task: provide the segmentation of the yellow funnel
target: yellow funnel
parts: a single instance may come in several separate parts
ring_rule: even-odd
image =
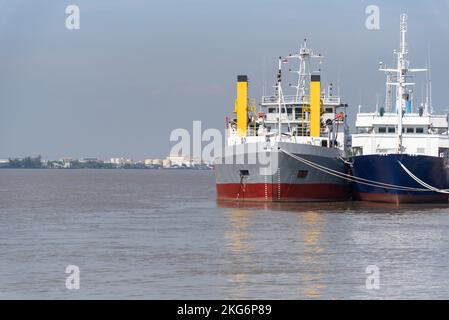
[[[239,75],[237,78],[237,98],[235,104],[235,112],[237,116],[237,132],[238,136],[243,137],[247,135],[248,119],[248,81],[246,75]]]
[[[320,75],[311,75],[310,90],[310,137],[320,137],[321,117],[321,105],[320,96],[321,92],[320,83]]]

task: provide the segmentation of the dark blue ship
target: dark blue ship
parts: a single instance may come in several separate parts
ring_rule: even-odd
[[[359,112],[357,116],[356,125],[357,132],[352,136],[352,148],[354,156],[350,158],[353,197],[358,200],[380,202],[405,203],[440,202],[448,202],[449,192],[449,171],[448,167],[449,151],[448,118],[446,114],[434,114],[431,101],[431,89],[430,72],[426,69],[412,69],[407,58],[408,50],[406,41],[407,25],[407,17],[404,13],[401,17],[400,30],[400,49],[394,52],[397,56],[397,67],[393,69],[385,67],[382,62],[380,68],[386,75],[386,97],[384,106],[380,108],[376,107],[376,112],[366,113]],[[412,88],[414,84],[409,73],[427,71],[426,97],[421,97],[423,102],[415,108],[416,97]]]
[[[448,202],[449,194],[449,183],[449,175],[448,164],[445,158],[420,155],[398,154],[389,154],[385,155],[373,155],[357,156],[352,158],[351,172],[354,177],[365,179],[352,183],[353,194],[354,200],[360,200],[378,202],[405,203],[438,202]],[[435,191],[431,188],[438,189]]]

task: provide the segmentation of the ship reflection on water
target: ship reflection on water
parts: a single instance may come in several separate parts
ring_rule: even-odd
[[[293,299],[338,299],[350,297],[355,298],[379,298],[391,296],[396,289],[387,287],[387,283],[402,283],[404,261],[411,255],[421,254],[419,248],[428,236],[433,239],[439,235],[413,233],[404,228],[411,222],[425,219],[424,215],[438,214],[442,211],[449,208],[448,204],[422,205],[400,205],[358,202],[320,203],[255,203],[217,202],[217,207],[224,210],[226,221],[224,235],[225,247],[228,257],[225,274],[227,279],[226,290],[230,299],[243,299],[257,296],[261,298],[281,298],[287,295]],[[366,267],[371,264],[379,264],[384,274],[384,291],[370,292],[365,287]],[[431,274],[433,269],[425,265],[421,267]],[[264,288],[267,296],[262,295],[258,288]],[[418,271],[406,271],[414,274]]]
[[[248,295],[246,283],[249,279],[249,273],[247,269],[252,263],[251,259],[254,251],[254,248],[251,243],[251,238],[253,235],[249,230],[251,224],[254,217],[254,212],[250,210],[246,210],[241,208],[231,208],[229,215],[229,227],[225,232],[225,238],[227,239],[226,248],[230,251],[231,255],[232,272],[230,276],[230,282],[234,290],[232,290],[233,299],[244,299]]]
[[[440,209],[449,208],[449,203],[433,203],[435,204],[424,203],[420,204],[416,203],[409,204],[405,203],[401,204],[391,203],[369,202],[352,201],[340,202],[260,202],[255,201],[253,202],[247,201],[243,202],[231,201],[216,201],[217,207],[219,208],[232,209],[243,209],[247,212],[257,211],[256,212],[264,211],[305,213],[309,211],[315,211],[323,213],[341,213],[342,211],[351,212],[355,214],[362,213],[381,213],[385,214],[389,213],[394,214],[420,212],[424,210]]]
[[[299,235],[302,236],[303,246],[303,254],[301,258],[307,265],[316,266],[313,270],[300,272],[302,287],[304,296],[310,298],[319,298],[321,290],[325,288],[325,285],[321,282],[322,276],[322,272],[320,268],[320,264],[315,261],[320,257],[320,255],[325,254],[325,249],[321,244],[322,231],[325,221],[321,215],[314,211],[306,211],[300,218],[299,225],[304,225],[303,229],[298,231]]]
[[[251,227],[257,222],[257,211],[262,210],[279,209],[283,206],[274,206],[270,204],[258,203],[239,205],[227,202],[228,203],[219,203],[219,207],[228,208],[229,227],[225,233],[225,237],[227,240],[226,248],[230,251],[232,258],[232,270],[234,270],[230,276],[230,282],[233,288],[234,293],[231,298],[239,299],[246,298],[248,295],[247,283],[251,282],[251,276],[257,268],[258,262],[253,259],[258,257],[257,252],[257,238],[263,238],[263,234],[256,235],[253,233],[260,229]],[[321,290],[325,288],[325,284],[321,282],[322,273],[319,266],[321,262],[315,261],[325,254],[325,248],[321,245],[322,228],[326,221],[319,213],[315,211],[308,210],[297,216],[298,220],[296,225],[301,226],[296,233],[297,238],[294,242],[299,243],[301,247],[297,248],[302,252],[297,256],[301,260],[296,264],[299,266],[304,264],[308,266],[312,266],[299,271],[299,277],[296,284],[300,291],[298,295],[308,298],[320,298],[321,294]],[[276,282],[275,275],[273,275],[273,279],[268,280],[271,282]],[[276,259],[276,254],[281,252],[274,252],[272,257]],[[290,210],[294,208],[291,205],[286,207]],[[268,273],[261,268],[260,273]],[[289,250],[288,246],[283,249]]]

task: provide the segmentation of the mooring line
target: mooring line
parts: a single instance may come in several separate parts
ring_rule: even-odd
[[[405,191],[416,191],[423,192],[434,191],[428,188],[424,189],[414,188],[385,183],[366,179],[349,175],[323,166],[308,160],[295,155],[281,148],[279,148],[280,151],[285,153],[293,158],[310,166],[320,171],[322,171],[330,175],[335,176],[339,178],[358,183],[385,189]]]
[[[404,171],[413,179],[418,183],[423,186],[429,190],[439,193],[449,194],[449,190],[447,189],[439,189],[428,184],[421,180],[417,177],[409,170],[398,160],[398,162]]]

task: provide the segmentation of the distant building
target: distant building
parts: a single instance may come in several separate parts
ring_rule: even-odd
[[[59,160],[62,164],[62,167],[65,168],[71,168],[71,167],[73,160],[71,157],[63,157]]]
[[[42,168],[48,168],[49,166],[50,161],[46,159],[41,159],[40,162]]]
[[[163,161],[160,159],[145,159],[144,162],[144,166],[148,168],[158,168],[163,166]]]
[[[122,157],[118,158],[111,158],[109,162],[119,167],[122,167],[126,165],[131,165],[133,164],[133,160],[128,158]]]
[[[97,163],[101,162],[98,158],[92,157],[84,157],[86,158],[82,158],[78,161],[81,163],[83,163],[92,162]]]
[[[163,161],[160,159],[153,159],[153,166],[157,166],[160,167],[163,165]]]
[[[0,167],[5,167],[9,165],[9,159],[0,159]]]
[[[189,157],[174,155],[170,155],[165,159],[168,160],[169,160],[171,164],[171,167],[191,167],[192,165],[192,163]]]
[[[188,161],[191,165],[192,166],[197,166],[202,165],[204,164],[201,159],[200,157],[185,157],[186,161]]]
[[[171,160],[167,158],[163,160],[163,168],[171,168],[172,166]]]

